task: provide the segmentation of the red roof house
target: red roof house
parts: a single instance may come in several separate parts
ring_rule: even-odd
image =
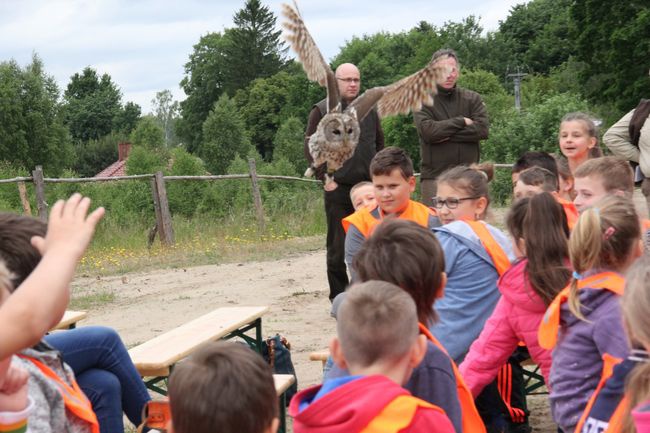
[[[132,146],[131,142],[119,142],[118,145],[118,160],[100,172],[94,177],[109,177],[126,176],[126,162],[130,151]]]

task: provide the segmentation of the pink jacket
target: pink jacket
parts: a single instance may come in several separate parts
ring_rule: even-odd
[[[498,283],[498,288],[502,295],[479,337],[471,346],[467,355],[459,368],[461,373],[472,393],[476,397],[486,385],[490,383],[497,375],[498,371],[507,361],[516,348],[519,342],[525,343],[533,360],[540,366],[543,377],[547,384],[551,365],[551,351],[540,348],[537,337],[539,326],[547,307],[542,300],[533,290],[528,283],[525,273],[526,258],[516,262],[503,274]]]

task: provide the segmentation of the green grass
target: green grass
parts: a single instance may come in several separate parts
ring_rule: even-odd
[[[116,300],[116,296],[114,292],[106,290],[103,290],[79,296],[75,296],[70,300],[69,309],[76,310],[87,310],[100,307],[111,303]]]

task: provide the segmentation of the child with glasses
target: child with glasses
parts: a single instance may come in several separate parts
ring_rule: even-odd
[[[488,184],[493,174],[493,167],[490,163],[479,166],[457,166],[442,173],[437,180],[437,194],[433,199],[439,218],[444,225],[433,229],[445,254],[445,270],[448,280],[443,297],[435,303],[440,320],[429,329],[442,344],[457,364],[462,362],[472,343],[477,339],[487,320],[491,315],[500,297],[497,285],[498,278],[508,269],[515,258],[509,238],[501,230],[483,222],[489,205]],[[477,399],[477,407],[489,431],[527,431],[526,412],[515,404],[522,396],[499,389],[494,381]],[[512,370],[517,370],[518,364],[514,362],[507,368],[510,380],[520,380],[518,376],[512,377]]]

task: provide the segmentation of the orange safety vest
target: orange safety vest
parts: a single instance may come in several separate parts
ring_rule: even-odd
[[[446,414],[442,409],[434,405],[410,395],[401,395],[392,400],[366,427],[361,430],[361,433],[396,433],[404,429],[410,425],[418,408],[428,408],[438,411],[443,414]]]
[[[642,229],[643,231],[647,231],[650,230],[650,220],[648,219],[642,219],[641,222]]]
[[[556,199],[558,203],[562,206],[567,218],[567,221],[569,229],[572,230],[576,223],[579,217],[579,213],[576,207],[573,202],[560,198],[562,197],[557,197]]]
[[[479,238],[483,246],[490,256],[499,276],[503,275],[511,265],[509,258],[499,243],[498,243],[490,232],[485,224],[479,221],[468,220],[464,220]]]
[[[466,385],[454,361],[450,358],[451,363],[456,382],[458,396],[462,414],[462,426],[463,432],[480,433],[486,433],[486,428],[476,408],[473,397],[470,390]],[[433,336],[427,327],[420,323],[418,328],[422,334],[438,348],[447,354],[447,352],[440,342]]]
[[[343,219],[342,224],[346,234],[351,224],[353,225],[362,233],[365,238],[368,238],[374,228],[381,222],[384,217],[383,212],[378,208],[380,215],[379,220],[372,215],[370,210],[364,208]],[[429,217],[436,215],[435,211],[418,202],[409,200],[407,207],[397,218],[413,221],[426,228],[428,225]]]
[[[96,415],[93,410],[90,402],[79,386],[74,378],[71,379],[72,387],[64,382],[53,370],[43,363],[31,357],[21,355],[17,355],[35,365],[41,372],[55,383],[63,398],[66,410],[72,412],[76,417],[89,423],[92,433],[100,433],[99,424]]]
[[[555,298],[549,306],[542,320],[538,333],[538,339],[541,347],[545,349],[550,350],[554,348],[556,344],[560,325],[560,315],[561,305],[568,300],[571,285],[567,285]],[[607,289],[618,295],[622,295],[624,290],[625,282],[625,278],[622,276],[613,272],[603,272],[591,276],[578,281],[578,289],[586,288],[599,289]]]
[[[612,375],[615,366],[623,361],[621,358],[614,357],[606,353],[603,356],[603,368],[600,381],[596,389],[590,398],[584,411],[584,412],[579,421],[574,432],[577,433],[581,433],[584,424],[599,394],[606,382]],[[608,426],[601,433],[617,433],[621,431],[623,424],[623,417],[626,411],[628,403],[628,399],[625,395],[616,408],[609,420]]]

